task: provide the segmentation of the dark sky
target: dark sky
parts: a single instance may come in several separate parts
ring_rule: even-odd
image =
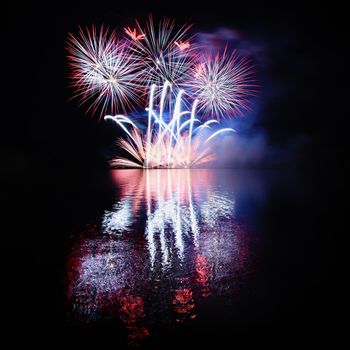
[[[250,145],[249,137],[263,133],[266,145],[266,153],[258,166],[263,167],[295,167],[334,177],[345,163],[345,112],[346,100],[341,97],[345,62],[344,43],[341,38],[345,24],[342,8],[325,6],[317,2],[285,2],[277,4],[245,1],[225,2],[216,0],[210,7],[202,2],[179,1],[175,3],[163,1],[120,1],[76,2],[63,0],[55,2],[10,2],[7,7],[3,45],[2,65],[5,76],[5,97],[2,106],[2,134],[1,139],[3,164],[7,164],[1,174],[15,188],[28,188],[28,181],[37,185],[30,187],[30,191],[37,192],[45,184],[59,188],[83,189],[91,184],[87,179],[92,177],[97,192],[100,182],[105,183],[104,177],[98,174],[108,171],[108,161],[117,151],[114,143],[119,132],[117,128],[98,121],[85,113],[86,107],[79,107],[77,101],[69,101],[73,94],[69,86],[66,47],[67,33],[76,33],[78,26],[105,25],[119,29],[132,23],[135,18],[145,18],[151,13],[156,17],[170,16],[180,22],[194,23],[195,31],[214,32],[220,28],[232,28],[242,33],[242,37],[262,49],[256,58],[258,76],[261,87],[256,104],[257,112],[247,125],[245,145]]]
[[[8,9],[5,36],[6,47],[3,65],[10,87],[6,89],[9,94],[5,104],[6,115],[3,119],[12,132],[5,132],[2,138],[6,155],[12,160],[17,157],[19,162],[34,158],[38,162],[46,161],[48,166],[59,165],[67,168],[70,162],[84,162],[94,157],[98,160],[103,152],[106,157],[106,151],[115,137],[115,130],[111,130],[101,123],[84,116],[85,108],[80,108],[75,101],[68,101],[73,92],[68,87],[68,70],[65,55],[65,42],[68,32],[76,33],[78,25],[106,24],[112,27],[121,28],[133,22],[134,18],[145,18],[150,12],[157,17],[170,16],[180,22],[194,23],[196,31],[214,31],[221,27],[232,28],[241,32],[246,39],[252,41],[263,49],[263,63],[256,68],[262,78],[259,99],[259,112],[252,126],[264,130],[269,146],[287,148],[288,144],[300,139],[300,148],[307,147],[307,152],[318,153],[317,148],[329,149],[329,143],[339,149],[336,138],[332,138],[335,122],[330,125],[329,119],[341,120],[337,112],[338,104],[332,101],[333,87],[337,85],[333,68],[341,60],[335,47],[336,33],[331,31],[334,11],[317,3],[306,5],[301,2],[284,2],[277,5],[265,3],[215,1],[209,6],[201,2],[177,1],[176,5],[165,1],[134,1],[129,3],[118,1],[79,2],[57,1],[44,4],[11,2]]]

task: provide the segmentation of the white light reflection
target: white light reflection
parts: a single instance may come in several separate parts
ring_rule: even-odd
[[[234,200],[230,198],[228,194],[212,191],[206,179],[201,181],[193,176],[193,170],[185,169],[162,169],[158,170],[148,170],[140,171],[141,175],[131,177],[127,183],[123,177],[123,184],[125,192],[129,194],[133,192],[133,196],[128,195],[118,201],[113,212],[106,211],[103,221],[103,233],[120,233],[131,230],[133,219],[141,207],[132,202],[139,202],[142,195],[146,203],[146,214],[145,235],[151,267],[153,268],[157,258],[157,254],[161,256],[161,263],[163,271],[173,264],[169,256],[173,256],[173,249],[181,262],[184,258],[186,244],[185,241],[190,239],[195,248],[199,249],[200,235],[200,227],[209,228],[214,231],[220,229],[220,221],[233,218],[234,210]],[[202,197],[196,201],[193,194],[198,195]],[[129,183],[132,188],[128,191]]]
[[[219,195],[215,193],[208,193],[208,197],[206,201],[202,203],[200,207],[202,222],[209,228],[215,229],[214,228],[218,229],[216,226],[218,222],[218,218],[223,219],[229,219],[233,217],[234,213],[234,201],[223,195]]]
[[[106,211],[102,221],[102,232],[94,226],[91,238],[84,235],[72,251],[69,263],[69,294],[72,314],[89,321],[106,318],[120,317],[131,337],[146,337],[155,321],[168,322],[169,318],[174,317],[174,322],[183,322],[196,318],[199,299],[233,294],[232,290],[240,283],[247,256],[248,249],[244,231],[236,222],[234,216],[235,201],[230,186],[214,173],[206,170],[161,169],[160,170],[119,170],[114,174],[121,177],[118,181],[120,195],[113,211]]]
[[[130,200],[126,199],[116,203],[114,206],[113,211],[105,211],[102,222],[102,228],[104,232],[110,234],[114,233],[118,233],[129,230],[131,224],[132,218],[132,214]]]

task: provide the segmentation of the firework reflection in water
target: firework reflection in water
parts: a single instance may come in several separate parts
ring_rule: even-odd
[[[128,337],[129,344],[134,345],[151,335],[153,329],[160,325],[171,327],[172,323],[179,324],[192,322],[201,317],[200,303],[207,299],[231,295],[237,287],[236,279],[241,278],[248,260],[247,234],[235,220],[234,213],[235,201],[231,191],[222,189],[217,172],[199,169],[135,170],[113,170],[113,176],[121,191],[113,210],[106,210],[99,227],[94,226],[90,233],[84,232],[83,239],[72,249],[68,262],[70,280],[68,292],[71,318],[86,322],[117,318],[124,324]]]

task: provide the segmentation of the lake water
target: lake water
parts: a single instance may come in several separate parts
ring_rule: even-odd
[[[65,261],[65,326],[82,329],[108,328],[114,332],[116,340],[121,347],[157,347],[166,339],[171,339],[174,344],[190,337],[222,336],[230,327],[243,328],[276,322],[294,307],[293,300],[299,297],[303,289],[296,287],[296,283],[304,282],[306,278],[302,271],[307,255],[308,239],[303,236],[306,246],[300,249],[300,233],[295,230],[301,222],[307,205],[307,198],[299,184],[288,180],[288,175],[274,174],[258,175],[253,171],[212,170],[198,169],[162,169],[158,170],[113,170],[111,174],[116,191],[114,202],[110,204],[94,219],[82,226],[70,239]]]

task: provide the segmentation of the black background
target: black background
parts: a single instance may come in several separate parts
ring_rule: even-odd
[[[66,61],[65,42],[68,32],[76,32],[78,25],[104,24],[120,28],[131,23],[136,18],[145,18],[150,12],[159,17],[170,16],[180,22],[192,22],[201,30],[213,30],[219,26],[236,28],[249,37],[259,38],[265,46],[266,55],[271,63],[265,73],[270,87],[276,90],[276,98],[263,99],[261,116],[255,123],[266,131],[270,147],[284,147],[287,141],[300,134],[305,140],[293,159],[293,168],[310,183],[312,200],[300,208],[299,222],[306,221],[303,233],[313,250],[309,257],[319,262],[332,261],[330,244],[339,232],[341,211],[334,212],[339,196],[341,173],[345,163],[345,113],[341,111],[346,102],[341,98],[341,83],[343,79],[344,43],[340,38],[344,25],[341,6],[330,8],[320,3],[284,2],[280,4],[218,1],[208,4],[185,1],[170,2],[162,1],[132,2],[110,1],[80,2],[62,1],[42,3],[34,2],[22,3],[14,1],[8,4],[5,14],[6,26],[2,36],[2,64],[3,90],[1,138],[5,201],[9,229],[4,230],[3,235],[13,238],[6,266],[14,266],[10,279],[10,292],[15,298],[11,311],[15,328],[19,325],[29,331],[30,336],[39,339],[45,334],[52,334],[53,339],[64,339],[78,331],[65,329],[62,314],[65,239],[61,232],[68,232],[103,208],[106,202],[112,201],[110,193],[114,191],[108,175],[107,157],[117,132],[85,114],[85,108],[78,108],[76,101],[68,101],[72,93],[68,86],[68,70]],[[311,271],[298,281],[305,284],[297,301],[293,302],[292,291],[286,297],[286,303],[276,307],[271,322],[260,328],[240,329],[240,332],[273,338],[285,335],[284,342],[306,334],[311,341],[319,341],[331,333],[331,326],[334,322],[334,277],[327,263],[320,268]],[[271,218],[278,214],[280,204],[278,196],[269,209]]]

